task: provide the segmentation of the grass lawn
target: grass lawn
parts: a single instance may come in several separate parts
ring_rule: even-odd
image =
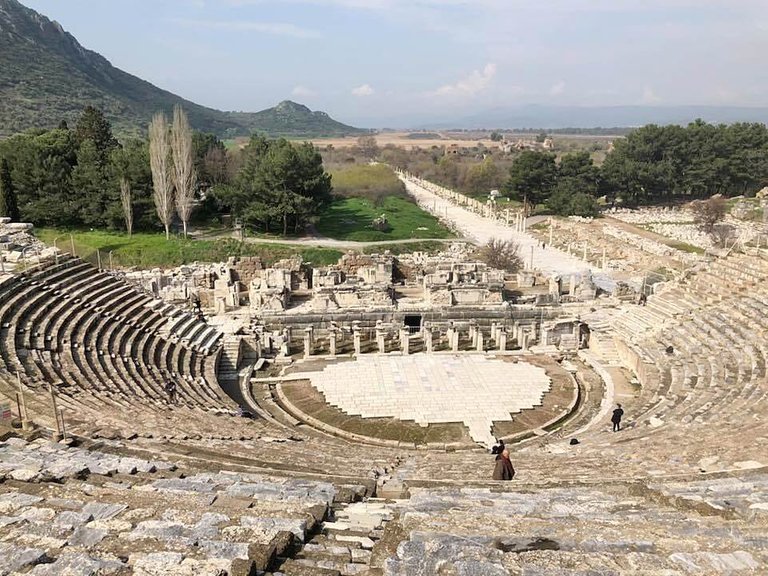
[[[130,237],[123,233],[100,231],[74,231],[49,228],[38,228],[35,233],[42,241],[51,245],[58,236],[57,246],[64,251],[70,251],[70,233],[74,236],[75,249],[78,256],[95,264],[97,260],[96,252],[100,250],[103,267],[109,266],[109,255],[111,251],[114,265],[143,268],[164,267],[173,267],[192,262],[215,262],[224,261],[231,256],[258,256],[267,264],[298,254],[308,261],[320,265],[335,263],[342,254],[338,250],[319,248],[307,248],[276,244],[260,244],[242,243],[232,239],[202,240],[193,240],[174,237],[167,241],[163,234],[137,233]]]
[[[437,218],[422,210],[417,204],[400,197],[388,197],[377,207],[370,200],[363,198],[345,198],[336,200],[321,214],[316,226],[319,233],[335,239],[357,241],[381,241],[407,239],[442,238],[449,238],[455,235],[440,223]],[[372,229],[372,221],[382,214],[386,215],[391,229],[385,233]]]

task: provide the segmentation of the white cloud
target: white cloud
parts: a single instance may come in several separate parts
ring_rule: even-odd
[[[174,21],[183,26],[197,28],[235,31],[254,32],[258,32],[266,34],[303,39],[313,39],[323,37],[318,31],[299,27],[293,24],[287,23],[280,23],[253,21],[221,21],[177,19]]]
[[[373,95],[375,91],[373,87],[366,83],[351,90],[352,95],[359,97],[365,97]]]
[[[292,93],[291,91],[292,96],[299,97],[311,97],[316,95],[316,91],[312,90],[312,89],[302,85],[298,85],[293,88]]]
[[[550,96],[557,96],[561,95],[565,92],[566,84],[564,81],[559,81],[552,86],[549,91]]]
[[[662,100],[655,92],[651,86],[645,86],[642,93],[641,102],[643,104],[653,104],[658,103]]]
[[[445,85],[440,87],[431,94],[436,96],[461,97],[471,97],[485,90],[496,75],[497,68],[495,63],[487,63],[482,70],[474,70],[469,75],[453,84]]]

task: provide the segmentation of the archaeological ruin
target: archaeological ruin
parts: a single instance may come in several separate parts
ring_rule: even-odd
[[[435,252],[346,254],[329,267],[295,258],[268,264],[255,256],[155,270],[123,270],[82,259],[66,241],[48,248],[31,235],[31,225],[0,221],[0,574],[289,575],[303,576],[536,575],[762,574],[768,564],[768,463],[767,374],[768,251],[764,223],[732,216],[733,242],[717,247],[693,229],[685,209],[612,210],[599,219],[528,218],[462,196],[403,172],[399,176],[422,207],[448,222],[464,238]],[[477,250],[492,237],[516,241],[521,267],[514,273],[490,267]],[[488,450],[503,439],[516,472],[513,482],[491,480],[495,457]],[[625,411],[620,431],[613,433],[610,420],[617,403]]]

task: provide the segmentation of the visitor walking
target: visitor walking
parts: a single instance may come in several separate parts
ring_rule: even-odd
[[[173,379],[169,379],[165,386],[165,390],[167,394],[168,398],[168,403],[176,405],[177,401],[177,397],[176,384]]]
[[[509,450],[505,447],[502,452],[496,456],[496,461],[495,468],[492,476],[493,480],[512,480],[515,475],[515,471],[509,457]]]
[[[613,410],[613,414],[611,420],[613,424],[613,432],[616,432],[620,430],[620,425],[624,412],[621,406],[621,404],[617,404],[617,408]]]

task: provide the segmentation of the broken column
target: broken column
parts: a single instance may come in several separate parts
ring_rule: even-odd
[[[336,327],[331,327],[329,331],[329,344],[330,354],[332,357],[336,357],[337,347],[337,341],[338,331]]]
[[[507,342],[507,334],[506,329],[502,327],[498,330],[497,335],[498,350],[502,352],[506,350]]]
[[[312,352],[313,342],[313,327],[307,327],[304,331],[304,356],[305,358],[310,356]]]
[[[479,352],[484,352],[484,337],[482,332],[483,331],[478,329],[476,332],[476,350]]]
[[[400,338],[401,350],[404,355],[408,355],[410,346],[410,336],[409,329],[406,327],[400,329]]]
[[[358,325],[354,325],[352,329],[353,331],[353,338],[354,352],[357,356],[361,354],[361,330]]]
[[[431,353],[434,351],[433,338],[433,334],[431,328],[425,328],[423,331],[424,342],[425,352],[427,353]]]
[[[382,354],[386,352],[386,331],[382,327],[378,326],[376,328],[376,339],[378,351]]]

